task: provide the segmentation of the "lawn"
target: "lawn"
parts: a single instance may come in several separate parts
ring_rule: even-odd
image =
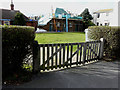
[[[60,32],[58,33],[36,33],[35,41],[36,40],[37,40],[39,44],[47,44],[50,43],[48,44],[55,43],[70,43],[81,42],[85,42],[85,33],[83,32]]]

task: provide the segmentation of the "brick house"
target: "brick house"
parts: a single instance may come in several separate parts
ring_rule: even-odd
[[[16,13],[19,13],[17,12],[21,13],[19,10],[14,10],[14,6],[12,2],[11,4],[10,7],[11,5],[11,10],[5,9],[0,9],[0,14],[1,12],[0,17],[0,25],[5,25],[3,24],[9,25],[13,25],[13,24],[15,17]],[[26,26],[30,26],[37,27],[38,24],[36,20],[32,20],[30,19],[22,13],[23,15],[26,22]]]
[[[2,14],[0,16],[0,24],[5,25],[3,24],[9,25],[13,25],[13,23],[16,13],[20,12],[19,13],[21,12],[18,10],[12,10],[4,9],[0,9],[0,11]],[[29,21],[29,18],[28,18],[23,14],[25,21]]]
[[[38,27],[44,29],[48,31],[52,31],[63,32],[79,32],[84,31],[84,24],[82,20],[82,17],[72,15],[71,13],[67,13],[64,9],[60,8],[56,8],[55,15],[53,12],[52,16],[47,15],[41,18],[38,22]],[[67,26],[68,29],[66,29]],[[65,21],[67,20],[67,22]],[[66,18],[67,16],[67,19]]]
[[[68,32],[79,32],[84,31],[83,21],[78,19],[68,19]],[[59,19],[60,18],[55,18],[57,30],[59,32],[65,32],[66,30],[66,19],[65,18]],[[48,31],[56,31],[56,29],[54,25],[54,19],[52,19],[46,24],[48,25],[40,26],[37,27],[44,29]]]

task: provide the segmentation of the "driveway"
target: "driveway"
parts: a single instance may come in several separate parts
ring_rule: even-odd
[[[33,77],[32,81],[29,82],[18,86],[10,86],[13,88],[118,88],[118,64],[120,64],[120,62],[116,61],[112,62],[101,61],[94,63],[83,66],[76,67],[69,69],[62,70],[58,71],[42,73],[40,73],[37,75]]]

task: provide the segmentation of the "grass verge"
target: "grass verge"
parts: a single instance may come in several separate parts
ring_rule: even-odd
[[[35,41],[36,40],[37,40],[39,44],[44,44],[59,43],[70,43],[81,42],[85,42],[85,33],[83,32],[62,32],[60,33],[36,33]]]

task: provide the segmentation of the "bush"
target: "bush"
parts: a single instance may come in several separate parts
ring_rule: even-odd
[[[115,27],[107,26],[92,26],[87,29],[89,29],[88,33],[88,37],[91,39],[95,40],[99,40],[100,38],[104,38],[105,39],[105,43],[104,47],[105,55],[109,57],[118,57],[120,52],[120,27],[114,26]]]
[[[88,23],[88,27],[91,26],[96,26],[93,22],[89,20]]]
[[[23,60],[26,56],[27,54],[31,53],[32,48],[31,50],[31,48],[35,37],[34,33],[34,29],[33,27],[19,26],[1,26],[2,28],[2,63],[3,75],[3,79],[7,76],[13,75],[12,74],[22,70],[23,69],[22,66]]]
[[[21,26],[26,25],[24,15],[22,13],[18,12],[17,12],[15,16],[15,18],[13,24],[16,25],[23,25]]]
[[[90,26],[95,26],[95,25],[92,21],[88,20],[89,21],[84,21],[84,29],[88,28]]]

